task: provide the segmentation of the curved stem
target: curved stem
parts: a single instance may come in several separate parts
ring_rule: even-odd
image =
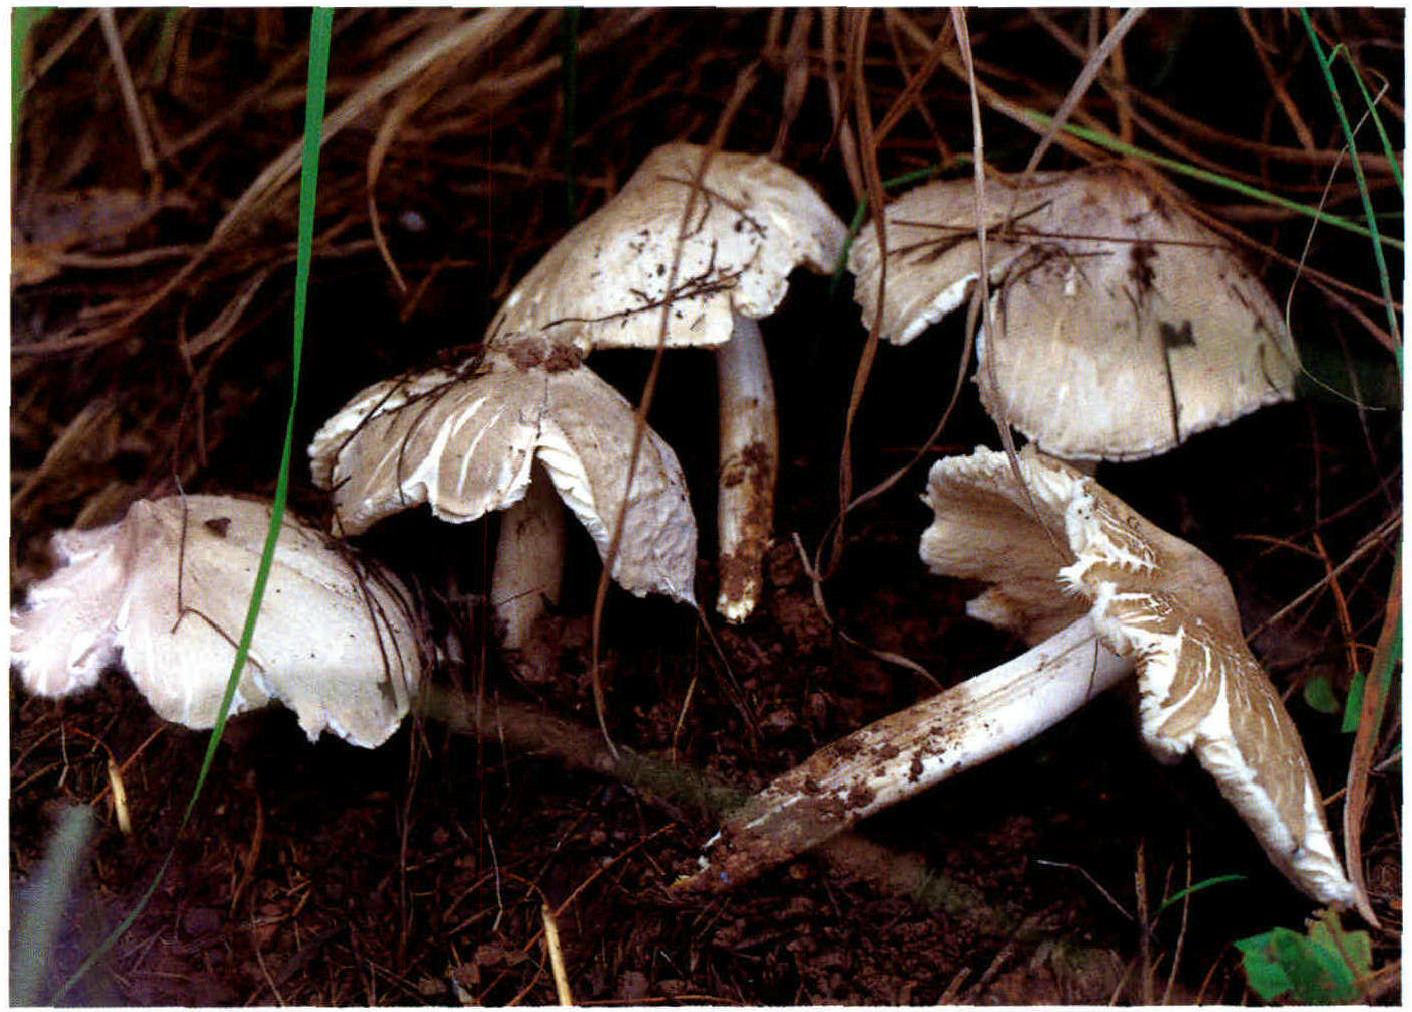
[[[749,616],[758,601],[762,585],[761,569],[773,528],[774,497],[779,455],[774,388],[758,322],[736,315],[732,338],[717,351],[720,411],[718,525],[720,587],[716,607],[727,620],[738,623]]]
[[[559,602],[565,549],[565,525],[564,510],[553,485],[537,461],[533,466],[529,488],[523,498],[505,511],[502,517],[491,584],[491,602],[502,636],[502,645],[508,652],[524,651],[530,644],[534,623],[545,611],[546,605]]]
[[[852,827],[857,821],[1018,746],[1067,717],[1096,695],[1133,673],[1133,664],[1103,647],[1087,615],[1019,657],[834,742],[778,778],[731,816],[708,852],[703,869],[686,882],[686,886],[709,890],[730,888]]]

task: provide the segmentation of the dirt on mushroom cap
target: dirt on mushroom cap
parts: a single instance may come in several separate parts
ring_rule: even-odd
[[[801,264],[821,272],[832,270],[844,240],[844,225],[804,180],[764,156],[721,151],[712,155],[699,189],[693,187],[706,147],[677,142],[656,148],[611,201],[568,233],[516,284],[487,331],[487,343],[493,346],[513,335],[541,334],[587,351],[595,347],[656,347],[663,307],[669,305],[667,347],[720,345],[730,339],[733,313],[759,319],[772,313],[786,294],[788,273]],[[682,239],[680,263],[674,279],[671,272],[685,209],[695,191],[695,211]]]
[[[426,503],[438,518],[455,523],[469,522],[519,501],[528,489],[532,462],[536,459],[605,555],[619,511],[626,509],[625,533],[613,569],[614,578],[633,594],[662,593],[682,601],[694,601],[696,527],[679,462],[672,448],[647,428],[630,490],[626,485],[636,420],[631,404],[589,369],[567,363],[579,357],[574,349],[558,349],[543,338],[531,338],[488,351],[475,369],[460,373],[440,369],[375,385],[357,396],[319,430],[309,448],[315,482],[333,490],[337,528],[347,534],[360,533],[384,517]]]
[[[1131,170],[1111,165],[1064,173],[1036,173],[1022,190],[1001,176],[987,185],[985,207],[994,333],[983,325],[978,336],[976,381],[988,411],[1024,432],[1047,452],[1070,459],[1133,459],[1164,452],[1196,432],[1219,426],[1264,406],[1291,398],[1299,359],[1283,317],[1263,285],[1224,240]],[[980,268],[972,183],[963,180],[933,183],[910,191],[888,208],[888,268],[882,336],[905,344],[962,302]],[[866,324],[876,310],[881,262],[874,231],[862,231],[850,258]]]
[[[1040,600],[1025,586],[1019,594],[1004,585],[1006,565],[1027,557],[1031,569],[1042,567],[1042,554],[1062,521],[1062,548],[1072,560],[1054,571],[1050,593],[1078,592],[1107,648],[1136,662],[1144,737],[1157,756],[1169,762],[1192,750],[1248,824],[1275,865],[1303,891],[1321,901],[1349,905],[1357,899],[1337,857],[1323,817],[1322,801],[1300,738],[1268,677],[1245,645],[1234,595],[1222,570],[1202,552],[1152,525],[1092,480],[1027,446],[1018,459],[1025,489],[1018,484],[1005,453],[985,450],[940,461],[932,468],[928,493],[938,517],[923,537],[922,555],[937,572],[985,577],[986,570],[998,573],[1004,598],[1019,597],[1030,605]],[[1024,608],[1008,614],[983,596],[980,611],[992,610],[1028,637],[1044,627]],[[964,558],[979,537],[993,537],[996,558],[979,569]],[[1019,527],[997,537],[970,516],[1003,516]]]

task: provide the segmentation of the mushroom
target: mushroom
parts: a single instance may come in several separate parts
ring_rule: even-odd
[[[614,198],[564,236],[513,289],[487,331],[488,346],[537,334],[587,353],[595,348],[656,348],[664,306],[669,306],[664,347],[715,347],[719,390],[719,610],[729,621],[743,621],[755,607],[761,588],[761,564],[772,531],[774,491],[778,469],[778,440],[774,392],[758,321],[773,312],[785,296],[789,272],[801,264],[825,273],[838,261],[845,233],[843,224],[803,179],[764,156],[719,152],[682,142],[656,148]],[[692,214],[683,231],[683,218],[694,195]],[[672,272],[680,233],[681,249],[678,269]]]
[[[135,502],[121,522],[97,529],[60,531],[51,540],[59,568],[30,588],[26,605],[11,610],[11,659],[26,689],[41,696],[62,697],[94,685],[105,668],[119,662],[161,718],[198,729],[213,727],[225,690],[271,517],[266,503],[222,496],[196,495]],[[253,642],[229,712],[238,714],[277,700],[293,710],[311,742],[326,728],[357,746],[376,747],[397,730],[423,671],[411,596],[398,579],[377,565],[361,561],[288,514],[283,521]]]
[[[583,364],[577,350],[540,338],[508,339],[459,365],[377,383],[356,396],[317,431],[309,448],[314,484],[333,491],[336,532],[356,536],[389,515],[425,502],[441,520],[459,524],[508,507],[490,593],[498,618],[506,627],[505,645],[513,651],[525,647],[542,595],[557,596],[563,537],[562,525],[539,522],[544,510],[523,507],[546,495],[530,486],[548,481],[581,522],[606,559],[618,513],[625,508],[624,534],[612,567],[612,578],[633,594],[659,593],[692,604],[697,534],[680,466],[672,449],[649,429],[628,491],[628,471],[636,421],[632,405]]]
[[[977,383],[990,414],[1020,430],[1047,453],[1069,459],[1135,459],[1168,451],[1194,433],[1225,424],[1262,406],[1291,398],[1299,359],[1282,316],[1265,288],[1224,241],[1131,170],[1112,165],[1062,173],[1036,173],[1024,187],[1002,176],[987,180],[985,210],[994,338],[982,327],[977,338]],[[881,336],[904,345],[962,303],[980,271],[973,182],[937,181],[911,190],[886,209],[888,252]],[[857,279],[855,295],[870,323],[877,310],[882,260],[872,225],[863,230],[851,249],[850,266]]]
[[[1191,750],[1254,833],[1275,866],[1306,894],[1323,903],[1357,906],[1371,920],[1367,903],[1345,876],[1324,821],[1321,797],[1296,730],[1272,684],[1244,644],[1231,585],[1215,562],[1192,546],[1158,529],[1079,471],[1026,447],[1018,459],[1026,487],[1018,486],[1005,453],[984,450],[938,461],[931,470],[928,497],[936,518],[921,539],[921,557],[939,574],[985,581],[993,586],[968,605],[968,613],[1038,644],[1022,656],[837,741],[775,780],[730,819],[691,885],[715,889],[738,882],[851,826],[857,820],[1030,739],[1136,669],[1143,737],[1160,760],[1174,761]]]

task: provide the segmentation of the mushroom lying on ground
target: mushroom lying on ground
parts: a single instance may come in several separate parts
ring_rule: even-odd
[[[629,402],[582,364],[577,350],[538,338],[509,339],[454,368],[441,368],[378,383],[357,395],[317,432],[309,448],[314,484],[333,491],[336,533],[355,536],[387,516],[426,502],[436,517],[454,524],[476,520],[489,511],[511,509],[504,519],[500,549],[490,594],[498,616],[507,626],[505,645],[513,651],[525,646],[542,590],[556,593],[562,556],[562,526],[539,523],[531,512],[512,508],[543,493],[530,490],[535,473],[548,480],[583,524],[606,559],[618,513],[626,507],[623,537],[612,570],[613,579],[638,597],[652,591],[692,604],[697,534],[680,466],[672,449],[647,429],[629,492],[628,468],[637,418]]]
[[[160,717],[199,729],[213,727],[227,684],[271,515],[266,503],[221,496],[194,495],[133,503],[123,520],[105,528],[56,532],[51,545],[60,567],[30,588],[26,604],[11,611],[11,659],[26,689],[42,696],[62,697],[94,685],[103,669],[120,662]],[[383,743],[400,725],[424,669],[411,596],[396,578],[377,565],[361,561],[314,530],[285,515],[252,645],[229,712],[238,714],[277,700],[292,710],[311,741],[327,728],[355,745],[373,747]]]
[[[763,156],[726,152],[711,154],[698,188],[696,181],[708,148],[676,142],[655,149],[614,198],[564,236],[513,289],[487,331],[487,346],[538,334],[586,353],[596,348],[654,348],[658,346],[663,306],[669,306],[664,346],[717,348],[720,448],[718,517],[720,590],[716,607],[730,621],[743,621],[754,609],[761,587],[761,563],[772,531],[774,491],[778,468],[778,440],[774,393],[758,320],[773,313],[786,294],[788,274],[801,263],[821,273],[831,270],[842,249],[845,227],[804,180]],[[697,197],[682,240],[678,270],[672,270],[685,213],[694,192]]]
[[[1046,452],[1068,459],[1134,459],[1168,451],[1194,433],[1221,425],[1269,404],[1291,399],[1299,360],[1283,318],[1267,291],[1226,242],[1128,168],[1105,166],[1064,173],[1036,173],[1023,189],[1004,177],[987,178],[985,217],[992,317],[999,336],[978,332],[976,377],[986,409],[1024,433]],[[911,190],[886,209],[888,255],[881,337],[905,345],[960,304],[980,271],[973,180],[937,181]],[[869,224],[854,243],[849,258],[865,323],[871,324],[877,310],[881,265],[875,228]]]
[[[1039,644],[1019,658],[837,741],[778,778],[730,818],[690,886],[712,889],[730,887],[853,825],[857,820],[1018,745],[1061,719],[1136,669],[1143,736],[1160,760],[1173,761],[1191,750],[1255,834],[1272,861],[1300,890],[1321,902],[1372,912],[1345,876],[1324,821],[1321,798],[1296,730],[1273,686],[1245,645],[1230,584],[1216,563],[1190,545],[1158,529],[1077,470],[1026,448],[1018,460],[1029,494],[1016,483],[1006,454],[987,450],[939,461],[930,472],[929,501],[937,515],[921,540],[921,557],[939,574],[988,582],[993,586],[968,606],[968,613]]]

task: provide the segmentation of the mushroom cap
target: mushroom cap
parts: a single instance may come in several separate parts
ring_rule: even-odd
[[[133,503],[123,521],[100,529],[56,532],[51,545],[60,567],[30,589],[25,606],[11,610],[11,659],[29,692],[61,697],[93,685],[106,667],[119,661],[160,717],[197,729],[213,727],[226,686],[271,517],[268,504],[223,496],[188,496]],[[292,710],[311,741],[327,728],[354,744],[370,748],[384,742],[402,722],[422,671],[411,599],[404,585],[382,568],[359,560],[288,514],[282,525],[251,649],[230,710],[236,714],[278,700]]]
[[[711,157],[686,232],[673,291],[667,289],[682,221],[706,147],[674,142],[655,149],[614,198],[558,241],[514,288],[487,330],[487,343],[494,345],[514,335],[544,335],[558,343],[572,343],[585,354],[596,347],[657,347],[663,304],[671,302],[666,347],[715,346],[731,339],[733,313],[757,319],[770,315],[786,294],[788,273],[802,263],[819,272],[831,271],[842,249],[845,233],[843,224],[802,177],[763,156],[718,151]]]
[[[1134,459],[1167,451],[1191,435],[1292,397],[1299,357],[1279,310],[1267,291],[1226,242],[1127,168],[1107,166],[1073,172],[1036,174],[1023,190],[1001,178],[987,181],[986,209],[994,336],[982,328],[978,341],[977,379],[986,408],[1030,437],[1044,451],[1070,459]],[[889,265],[881,335],[903,345],[960,304],[980,270],[971,180],[936,182],[911,190],[887,209]],[[874,319],[880,263],[875,230],[869,225],[854,244],[851,259],[866,324]]]
[[[314,484],[334,491],[336,530],[345,535],[359,534],[384,517],[427,502],[436,517],[454,523],[468,522],[522,500],[529,486],[532,462],[538,458],[556,489],[606,557],[619,511],[623,508],[636,419],[632,406],[614,389],[583,365],[576,350],[541,339],[521,338],[488,350],[482,359],[455,369],[441,368],[376,384],[359,394],[317,432],[309,448]],[[683,473],[674,451],[649,428],[645,433],[628,500],[623,536],[613,568],[613,579],[635,595],[657,592],[692,603],[697,534]]]
[[[1018,484],[1005,453],[986,450],[938,461],[930,473],[928,497],[937,517],[922,537],[921,556],[937,573],[989,581],[995,584],[968,607],[971,613],[1037,642],[1087,611],[1107,648],[1134,661],[1141,695],[1140,712],[1143,736],[1158,757],[1171,762],[1191,750],[1252,829],[1274,864],[1302,890],[1322,902],[1352,904],[1356,895],[1336,855],[1323,816],[1321,798],[1299,736],[1276,690],[1245,644],[1233,591],[1220,567],[1197,549],[1157,528],[1086,476],[1027,447],[1018,457],[1028,495]]]

